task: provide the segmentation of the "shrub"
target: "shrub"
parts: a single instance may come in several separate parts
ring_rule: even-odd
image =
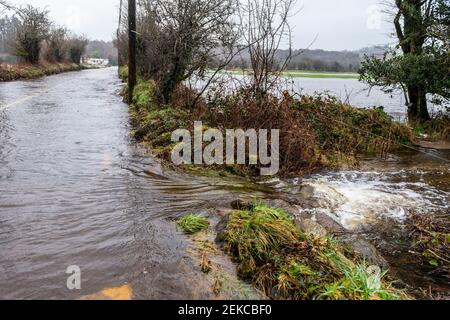
[[[208,228],[209,224],[208,220],[204,217],[200,215],[192,214],[188,214],[182,218],[177,221],[177,225],[184,233],[189,234],[194,234],[204,230]]]

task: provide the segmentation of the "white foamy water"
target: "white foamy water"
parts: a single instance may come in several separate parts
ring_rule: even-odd
[[[319,208],[311,209],[302,209],[310,213],[323,212],[330,216],[349,230],[353,230],[363,225],[372,224],[388,219],[401,223],[407,216],[409,212],[413,212],[426,214],[436,212],[449,211],[450,192],[436,189],[416,176],[421,173],[415,173],[415,179],[410,182],[396,182],[394,178],[412,174],[404,172],[387,173],[367,172],[346,171],[321,175],[316,175],[308,179],[294,181],[298,184],[313,187],[315,202],[319,204]]]

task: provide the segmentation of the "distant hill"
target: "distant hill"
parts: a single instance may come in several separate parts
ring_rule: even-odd
[[[384,45],[382,46],[378,46],[366,47],[361,49],[355,52],[358,52],[362,58],[364,55],[381,57],[388,51],[392,48],[388,45]]]
[[[389,48],[388,46],[378,46],[376,47],[370,47],[355,51],[338,51],[314,50],[306,49],[293,51],[291,62],[288,66],[288,69],[293,70],[318,71],[339,72],[358,72],[362,58],[366,55],[382,56]],[[230,68],[248,68],[250,65],[248,53],[243,53],[231,63]],[[284,61],[289,53],[287,50],[279,50],[276,55],[277,60]]]
[[[317,71],[338,72],[358,72],[362,58],[366,55],[382,57],[385,52],[389,50],[389,46],[373,46],[354,51],[328,51],[319,49],[315,50],[307,49],[294,51],[288,69],[293,70]],[[89,42],[86,51],[86,57],[93,58],[109,59],[112,65],[117,65],[117,50],[112,42],[94,40]],[[243,53],[232,62],[228,68],[250,68],[249,53]],[[279,50],[276,55],[278,60],[283,61],[289,53],[287,50]]]

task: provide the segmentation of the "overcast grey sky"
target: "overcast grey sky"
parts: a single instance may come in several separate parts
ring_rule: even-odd
[[[382,8],[379,4],[381,0],[298,0],[298,9],[303,8],[292,20],[294,27],[294,48],[303,48],[309,45],[317,37],[311,48],[331,50],[352,50],[364,47],[389,43],[393,41],[389,35],[392,31],[391,27],[386,21],[385,17],[379,12]],[[41,7],[47,7],[51,12],[52,18],[58,23],[66,26],[79,33],[84,33],[91,39],[111,40],[117,26],[119,0],[9,0],[15,4],[30,4]]]

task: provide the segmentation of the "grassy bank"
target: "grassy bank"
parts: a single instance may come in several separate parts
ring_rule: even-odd
[[[363,258],[347,247],[337,242],[331,235],[325,236],[314,236],[305,233],[294,224],[291,216],[282,210],[259,203],[256,203],[247,209],[234,211],[219,224],[223,229],[219,228],[216,233],[218,246],[237,264],[238,276],[244,281],[251,284],[268,299],[309,300],[394,300],[411,299],[408,295],[387,279],[386,274],[381,272],[380,268],[367,265]],[[212,266],[208,256],[209,250],[203,250],[202,260],[209,263],[201,263],[202,270],[207,274]],[[196,231],[199,232],[208,226],[205,219],[197,216],[196,220],[202,221],[202,227]],[[182,224],[193,219],[193,215],[189,215],[181,219],[177,223]],[[187,232],[192,236],[193,232]]]
[[[25,79],[32,79],[39,78],[45,76],[57,74],[65,72],[74,71],[78,71],[91,68],[87,66],[83,65],[68,63],[60,63],[58,64],[27,65],[0,65],[0,82],[4,82]]]
[[[363,155],[372,154],[383,155],[400,147],[405,144],[410,144],[413,139],[412,130],[406,125],[394,121],[381,109],[359,109],[340,102],[335,98],[326,95],[310,97],[306,96],[295,98],[287,94],[282,98],[269,97],[262,105],[257,103],[245,91],[230,95],[221,94],[208,102],[202,100],[193,106],[190,102],[195,94],[185,87],[178,89],[171,104],[159,104],[154,93],[158,90],[154,82],[140,80],[135,90],[132,105],[130,109],[135,138],[148,144],[153,153],[164,160],[170,160],[171,151],[174,145],[171,141],[171,133],[178,129],[193,130],[193,121],[203,121],[205,127],[216,128],[223,131],[228,128],[257,129],[279,129],[281,133],[280,140],[280,174],[285,176],[302,174],[323,168],[338,168],[358,165],[359,160]],[[219,169],[242,176],[255,176],[259,174],[259,166],[226,166]],[[122,77],[126,77],[126,70],[121,70]]]

